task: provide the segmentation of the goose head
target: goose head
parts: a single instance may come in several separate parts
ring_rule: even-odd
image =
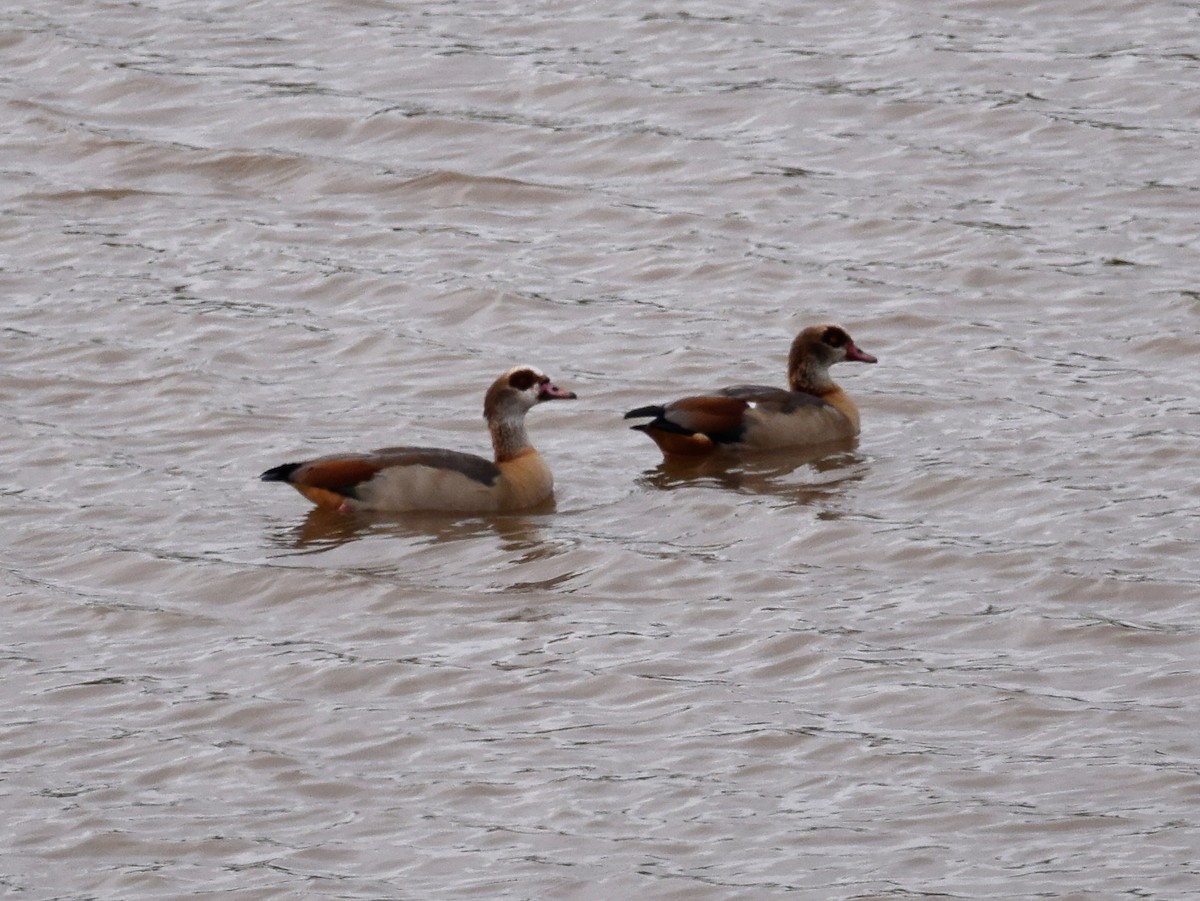
[[[508,370],[495,381],[485,395],[484,415],[487,420],[493,421],[514,417],[521,417],[535,405],[550,400],[576,398],[576,394],[556,386],[547,375],[535,367],[527,365],[521,365]]]
[[[846,361],[868,363],[877,363],[876,357],[860,349],[845,329],[836,324],[821,324],[805,328],[793,341],[789,355],[788,366],[789,383],[793,390],[805,390],[819,392],[830,389],[832,385],[828,373],[829,367],[837,363]]]

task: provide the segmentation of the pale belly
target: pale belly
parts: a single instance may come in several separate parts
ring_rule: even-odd
[[[859,434],[856,424],[837,408],[830,406],[817,408],[808,408],[792,413],[779,413],[750,410],[745,414],[746,428],[743,439],[737,446],[746,449],[766,449],[819,444],[847,439]]]
[[[351,502],[351,506],[366,509],[401,512],[407,511],[489,512],[499,509],[500,495],[497,485],[489,486],[456,471],[423,465],[408,465],[385,468],[368,482],[358,487],[358,500]]]
[[[549,469],[538,454],[530,453],[500,464],[501,475],[490,485],[471,478],[455,470],[417,464],[391,467],[382,471],[358,489],[359,499],[350,502],[351,507],[383,511],[433,511],[486,513],[522,509],[536,505],[550,496],[553,489],[553,480]]]

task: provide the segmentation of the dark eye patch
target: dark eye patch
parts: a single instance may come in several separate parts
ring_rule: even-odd
[[[833,347],[842,347],[850,342],[849,336],[846,332],[839,328],[834,327],[827,329],[823,337],[824,342]]]
[[[510,375],[509,380],[509,385],[515,389],[521,391],[527,390],[538,383],[538,375],[529,369],[520,369]]]

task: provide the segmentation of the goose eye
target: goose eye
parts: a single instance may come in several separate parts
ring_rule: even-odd
[[[513,373],[509,378],[509,385],[513,388],[519,391],[526,391],[538,382],[538,377],[534,372],[528,369],[522,369]]]
[[[830,329],[825,332],[824,339],[825,343],[833,347],[842,347],[849,343],[849,336],[843,331],[839,329]]]

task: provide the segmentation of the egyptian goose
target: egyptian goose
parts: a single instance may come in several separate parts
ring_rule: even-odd
[[[495,462],[473,454],[427,447],[391,447],[364,453],[326,456],[300,463],[288,463],[263,472],[261,480],[288,482],[314,504],[344,512],[359,510],[393,511],[500,512],[532,507],[552,496],[553,481],[550,469],[530,443],[524,426],[527,411],[543,401],[576,398],[575,393],[558,388],[546,375],[532,366],[518,366],[501,375],[485,394],[484,411],[495,452]]]
[[[859,349],[848,333],[838,325],[818,325],[805,328],[792,342],[788,362],[788,390],[748,384],[722,388],[710,394],[688,397],[665,404],[641,407],[625,414],[625,419],[651,417],[651,421],[631,427],[649,435],[666,455],[705,455],[717,450],[744,451],[819,444],[853,437],[859,433],[859,413],[853,401],[829,376],[829,366],[844,361],[875,363],[877,358]]]

